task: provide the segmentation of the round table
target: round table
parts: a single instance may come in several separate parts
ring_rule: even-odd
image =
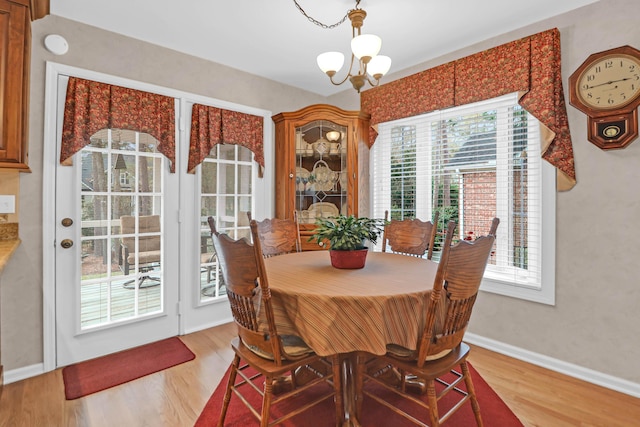
[[[438,264],[426,259],[389,253],[369,252],[364,269],[337,269],[331,266],[328,251],[309,251],[278,256],[265,259],[265,265],[271,291],[277,329],[280,334],[294,334],[299,336],[320,356],[344,354],[343,384],[345,401],[345,426],[359,425],[354,413],[353,357],[349,357],[360,351],[380,355],[386,353],[386,344],[397,344],[413,350],[425,321],[425,313]]]

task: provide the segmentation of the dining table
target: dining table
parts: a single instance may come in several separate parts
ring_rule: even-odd
[[[360,426],[356,412],[354,374],[357,355],[364,352],[376,355],[384,355],[388,344],[396,344],[415,351],[418,336],[422,333],[428,303],[438,264],[432,260],[405,255],[369,251],[364,269],[340,269],[332,267],[328,251],[308,251],[277,256],[265,259],[265,267],[271,293],[276,325],[279,334],[299,335],[319,356],[341,355],[344,411],[342,427]]]

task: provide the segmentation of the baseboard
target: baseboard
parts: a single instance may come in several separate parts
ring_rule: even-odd
[[[591,383],[617,391],[635,397],[640,398],[640,384],[576,365],[557,359],[487,338],[471,333],[466,333],[464,340],[469,343],[520,360],[557,372]]]
[[[198,325],[194,327],[188,328],[186,328],[184,333],[186,334],[190,334],[196,332],[218,326],[228,323],[233,322],[233,317],[228,318],[214,321],[203,324]]]
[[[44,364],[42,363],[32,365],[23,367],[11,370],[6,370],[4,373],[4,383],[5,385],[32,377],[43,374],[44,372]]]

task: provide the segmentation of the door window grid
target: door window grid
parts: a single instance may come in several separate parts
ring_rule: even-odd
[[[200,267],[200,301],[207,301],[225,297],[226,294],[218,262],[213,249],[209,226],[207,220],[209,216],[214,218],[217,232],[228,234],[233,239],[246,238],[250,240],[249,223],[247,213],[252,212],[253,200],[253,188],[254,168],[251,151],[243,146],[218,144],[204,161],[199,169],[201,182],[200,211],[200,228],[201,232],[200,245],[201,262]]]
[[[156,237],[162,242],[162,232],[139,233],[137,222],[134,234],[122,234],[120,219],[121,215],[159,215],[162,211],[162,173],[163,157],[155,151],[155,140],[148,135],[136,132],[104,129],[96,133],[91,139],[91,143],[81,151],[81,229],[82,261],[81,265],[80,306],[80,326],[82,330],[104,327],[117,322],[136,319],[145,315],[161,313],[163,305],[163,286],[135,286],[147,275],[161,280],[162,270],[160,261],[147,268],[140,269],[139,248],[139,237]],[[123,273],[121,262],[121,243],[125,237],[133,237],[135,242],[133,253],[135,262],[130,267],[128,276]],[[132,180],[127,187],[117,178],[123,174],[141,178]],[[140,165],[146,165],[147,173],[141,174]],[[124,286],[127,282],[133,283],[128,288]]]

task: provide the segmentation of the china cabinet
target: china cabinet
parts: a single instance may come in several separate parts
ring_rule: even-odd
[[[31,32],[30,22],[31,18],[28,0],[0,0],[0,117],[2,121],[0,127],[0,168],[9,168],[28,171],[27,158],[28,100],[29,92],[29,75]]]
[[[326,218],[340,214],[359,216],[359,199],[364,197],[363,187],[359,186],[359,172],[367,168],[363,166],[365,159],[368,168],[368,137],[369,115],[358,111],[346,111],[330,105],[320,104],[309,106],[294,112],[283,112],[272,117],[275,124],[276,196],[276,218],[291,218],[296,212],[300,226],[302,246],[303,250],[312,250],[323,249],[318,243],[309,242],[309,237],[313,234],[316,218]],[[365,156],[359,159],[359,154],[366,150]]]

